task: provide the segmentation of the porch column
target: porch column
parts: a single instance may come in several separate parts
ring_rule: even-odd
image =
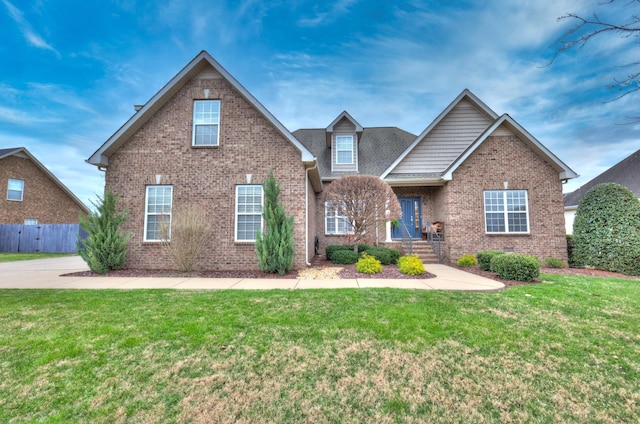
[[[390,242],[392,241],[391,232],[391,223],[390,221],[386,221],[385,227],[386,231],[386,242]]]

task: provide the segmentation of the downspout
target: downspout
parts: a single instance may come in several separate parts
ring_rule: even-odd
[[[314,166],[310,168],[306,168],[305,173],[305,234],[305,262],[307,266],[311,266],[309,259],[309,248],[308,244],[309,240],[309,210],[308,193],[309,179],[308,175],[310,170],[317,169],[318,165],[317,160]]]

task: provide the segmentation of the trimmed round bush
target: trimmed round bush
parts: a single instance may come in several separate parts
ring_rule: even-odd
[[[368,255],[366,252],[362,254],[362,257],[358,261],[356,267],[357,272],[367,274],[374,274],[378,273],[382,271],[382,265],[380,261],[373,256]]]
[[[460,257],[457,262],[457,265],[463,267],[470,267],[474,266],[479,263],[475,256],[470,254],[467,254]]]
[[[590,189],[580,201],[575,218],[573,232],[574,239],[573,260],[576,264],[589,266],[603,270],[618,272],[630,275],[640,275],[640,217],[640,201],[630,190],[620,184],[612,183],[605,183],[597,185]]]
[[[505,254],[505,251],[491,250],[487,250],[485,251],[481,251],[476,254],[478,263],[480,269],[486,271],[493,271],[490,265],[491,261],[494,256],[499,255]]]
[[[349,246],[347,245],[327,245],[325,249],[326,258],[331,261],[333,253],[339,250],[349,250]]]
[[[417,255],[407,255],[399,258],[398,263],[398,267],[400,272],[406,275],[419,275],[424,273],[425,271],[424,265],[421,260]]]
[[[564,261],[558,258],[550,257],[543,259],[543,264],[545,267],[552,268],[563,268],[566,266],[565,265]]]
[[[363,251],[369,255],[374,257],[380,261],[382,265],[396,264],[401,255],[399,251],[397,250],[385,247],[370,247]]]
[[[501,255],[495,255],[491,260],[490,267],[492,271],[497,273],[499,277],[508,280],[513,280],[527,282],[533,281],[539,277],[540,271],[540,262],[535,256],[519,254],[505,254]]]
[[[582,266],[582,265],[576,262],[574,258],[574,254],[573,253],[575,242],[574,238],[572,234],[567,234],[566,237],[567,243],[567,247],[568,265],[571,267],[577,267]]]
[[[358,260],[359,255],[351,250],[346,250],[335,250],[331,256],[331,262],[335,264],[355,264]]]

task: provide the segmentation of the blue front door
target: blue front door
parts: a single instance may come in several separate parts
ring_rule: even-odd
[[[400,219],[401,223],[393,228],[392,237],[395,238],[402,238],[403,234],[407,234],[403,229],[403,223],[406,228],[409,236],[413,238],[421,238],[422,234],[421,233],[422,224],[421,201],[420,197],[398,197],[402,213],[402,217]]]

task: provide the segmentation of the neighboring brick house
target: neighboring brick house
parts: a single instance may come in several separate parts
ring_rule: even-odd
[[[564,196],[566,234],[572,234],[575,217],[580,201],[585,194],[592,188],[597,185],[603,183],[616,183],[626,187],[640,199],[640,150],[638,150],[591,180],[576,190]]]
[[[16,148],[0,149],[0,224],[67,224],[79,222],[79,214],[89,214],[89,209],[39,161],[25,147]]]
[[[566,258],[561,182],[577,175],[507,115],[499,116],[465,89],[420,136],[392,127],[364,128],[345,111],[326,127],[290,132],[259,102],[204,50],[143,106],[87,160],[106,171],[106,187],[120,197],[120,205],[131,213],[122,230],[131,232],[127,260],[128,267],[171,268],[160,244],[159,224],[171,220],[172,209],[190,203],[202,204],[216,229],[199,266],[205,269],[257,268],[253,239],[261,225],[262,184],[272,168],[281,188],[280,199],[289,215],[294,215],[295,268],[302,268],[312,260],[316,237],[321,247],[345,240],[344,220],[325,207],[322,188],[338,177],[355,173],[380,176],[394,188],[403,209],[402,222],[409,228],[416,243],[421,243],[422,229],[435,220],[444,224],[446,237],[442,244],[445,260],[486,249],[503,249],[546,257]],[[401,234],[389,224],[377,237],[380,242],[396,243]]]

